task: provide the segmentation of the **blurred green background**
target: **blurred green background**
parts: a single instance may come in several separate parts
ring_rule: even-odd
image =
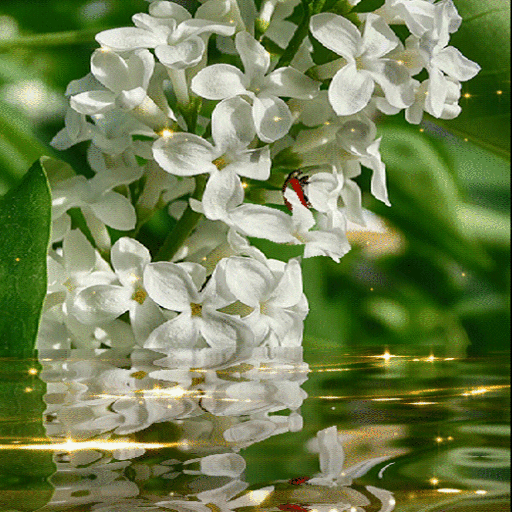
[[[477,78],[463,85],[462,114],[458,119],[449,122],[426,119],[420,127],[407,125],[402,115],[379,120],[383,160],[387,163],[391,209],[365,196],[365,206],[385,219],[390,230],[383,235],[352,234],[353,249],[338,265],[323,257],[304,260],[304,282],[311,309],[306,326],[305,359],[310,349],[329,350],[336,347],[367,346],[377,351],[403,344],[420,353],[450,356],[472,355],[479,356],[506,349],[509,342],[509,204],[509,90],[509,3],[505,0],[487,2],[455,1],[465,21],[451,43],[483,67]],[[40,154],[52,155],[70,162],[77,172],[87,173],[84,143],[58,154],[48,144],[62,126],[66,103],[63,93],[69,81],[86,75],[95,44],[93,34],[105,28],[130,25],[131,14],[148,10],[144,0],[44,0],[38,1],[2,0],[0,11],[0,194],[12,187]],[[283,258],[295,254],[282,247],[266,246],[271,256]],[[59,41],[43,42],[39,34],[66,32]],[[364,172],[360,179],[363,190],[369,190],[369,173]],[[156,226],[153,236],[163,236]]]

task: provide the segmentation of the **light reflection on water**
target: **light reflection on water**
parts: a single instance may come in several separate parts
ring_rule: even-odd
[[[259,349],[250,352],[223,354],[208,349],[164,354],[141,349],[130,354],[112,350],[61,350],[40,352],[39,361],[0,361],[1,402],[12,397],[10,405],[3,405],[0,426],[0,510],[67,510],[105,512],[171,510],[182,512],[223,512],[251,507],[259,510],[380,512],[401,511],[509,511],[510,453],[508,356],[468,360],[422,355],[408,355],[406,350],[373,354],[366,352],[338,355],[309,352],[306,365],[301,349]],[[32,503],[20,506],[20,497],[31,495]]]

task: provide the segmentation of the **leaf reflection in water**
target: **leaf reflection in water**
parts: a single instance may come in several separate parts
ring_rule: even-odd
[[[301,348],[261,347],[228,353],[209,349],[177,349],[164,354],[146,349],[122,350],[90,350],[68,349],[40,351],[41,377],[47,384],[45,423],[47,434],[57,445],[54,455],[57,471],[50,479],[56,491],[44,510],[65,509],[88,505],[93,512],[114,512],[175,510],[179,512],[224,512],[256,506],[263,510],[280,510],[287,504],[321,512],[334,510],[363,512],[368,506],[388,512],[394,509],[395,500],[389,491],[367,485],[362,491],[351,488],[352,482],[388,457],[373,458],[345,468],[342,440],[335,426],[319,431],[313,444],[319,453],[320,473],[298,485],[289,483],[252,488],[243,480],[246,463],[240,450],[273,436],[302,429],[301,405],[308,394],[301,387],[308,378],[309,367],[303,360]],[[155,479],[172,483],[172,493],[165,495],[148,494],[145,484]],[[156,424],[162,424],[158,441],[154,446],[144,440]],[[60,452],[57,442],[68,441]],[[163,431],[168,442],[162,442]]]

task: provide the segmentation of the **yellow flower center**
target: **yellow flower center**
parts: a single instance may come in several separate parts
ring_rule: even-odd
[[[144,289],[140,288],[139,287],[133,294],[131,298],[135,301],[141,305],[143,304],[147,297],[147,293]]]
[[[190,304],[191,308],[191,312],[192,316],[198,316],[198,317],[202,316],[202,305],[200,304],[192,303]]]

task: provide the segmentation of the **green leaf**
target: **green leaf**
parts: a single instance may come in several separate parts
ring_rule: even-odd
[[[455,0],[456,7],[463,18],[462,24],[458,32],[452,35],[450,44],[460,50],[464,56],[478,63],[482,68],[479,74],[471,80],[462,84],[462,97],[460,103],[463,112],[455,119],[449,121],[433,120],[455,134],[472,141],[505,157],[510,158],[510,13],[510,2],[506,0]],[[470,94],[466,99],[463,94]]]
[[[41,161],[37,161],[26,174],[20,184],[0,199],[0,281],[2,285],[0,289],[0,357],[14,357],[21,358],[32,357],[44,298],[46,293],[47,280],[46,271],[46,257],[50,233],[51,213],[51,196],[47,179]]]
[[[454,259],[464,265],[481,270],[486,269],[492,264],[489,257],[462,223],[460,211],[464,206],[454,176],[442,155],[426,135],[415,133],[409,129],[391,125],[381,127],[382,139],[381,150],[383,159],[386,163],[392,207],[388,209],[380,205],[376,205],[377,211],[388,218],[407,235],[408,239],[422,245],[441,249]]]
[[[0,104],[0,194],[4,193],[11,187],[17,184],[27,169],[35,160],[43,155],[48,153],[48,149],[33,135],[31,127],[28,121],[15,109],[2,101]]]

